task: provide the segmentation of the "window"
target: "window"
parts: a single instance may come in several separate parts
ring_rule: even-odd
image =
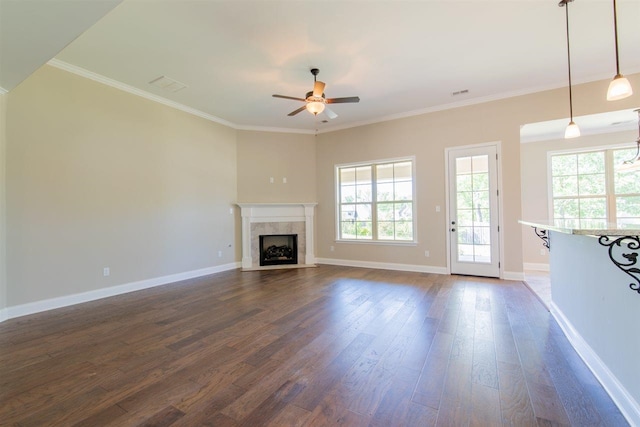
[[[336,166],[337,186],[338,224],[338,240],[375,241],[390,241],[413,242],[415,234],[414,213],[415,206],[414,197],[413,159],[373,162],[365,164]]]
[[[592,228],[603,227],[608,223],[617,223],[619,227],[640,223],[640,170],[633,170],[622,167],[624,161],[633,158],[636,153],[635,147],[551,155],[551,168],[552,215],[555,226],[571,228]]]

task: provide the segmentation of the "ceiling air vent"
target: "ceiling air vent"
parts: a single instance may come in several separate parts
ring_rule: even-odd
[[[455,96],[469,93],[469,90],[467,89],[462,90],[453,92],[452,91],[452,96]]]
[[[149,82],[152,85],[163,89],[170,92],[177,92],[187,87],[187,85],[165,76],[161,76]]]

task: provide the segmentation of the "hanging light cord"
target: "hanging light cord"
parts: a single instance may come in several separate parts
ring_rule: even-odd
[[[566,23],[567,45],[568,70],[569,89],[570,111],[570,121],[573,122],[572,99],[572,90],[571,67],[570,54],[569,19],[569,15],[568,11],[569,7],[569,2],[574,0],[562,0],[559,5],[564,5],[565,9]]]
[[[615,44],[616,56],[615,54],[616,62],[616,76],[620,75],[619,65],[618,44],[618,36],[617,21],[616,4],[616,0],[613,0],[613,4],[614,26],[614,30]]]

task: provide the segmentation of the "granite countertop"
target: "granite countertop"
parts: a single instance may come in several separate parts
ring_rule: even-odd
[[[613,224],[609,223],[604,226],[601,224],[596,224],[592,227],[586,226],[579,228],[575,228],[561,227],[554,225],[552,221],[544,220],[537,221],[519,220],[518,222],[525,225],[542,229],[570,234],[579,235],[608,236],[636,236],[640,235],[640,224]]]

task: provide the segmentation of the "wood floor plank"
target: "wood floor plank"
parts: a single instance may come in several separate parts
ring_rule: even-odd
[[[480,278],[323,265],[311,269],[256,271],[230,271],[6,321],[0,324],[0,424],[28,426],[54,425],[107,426],[170,425],[175,426],[366,426],[566,425],[577,426],[592,425],[625,426],[627,421],[574,350],[551,315],[522,283]]]

